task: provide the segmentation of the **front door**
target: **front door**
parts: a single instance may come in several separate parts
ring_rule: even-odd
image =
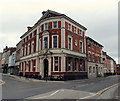
[[[44,78],[48,77],[48,64],[49,64],[47,59],[44,59]]]
[[[99,73],[98,75],[98,67],[96,67],[96,75],[98,78]]]

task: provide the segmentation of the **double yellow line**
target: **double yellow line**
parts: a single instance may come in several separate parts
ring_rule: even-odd
[[[118,84],[115,84],[106,88],[103,89],[97,92],[96,95],[100,95],[101,94],[107,90],[111,88],[116,86],[120,86],[120,83],[116,83]]]

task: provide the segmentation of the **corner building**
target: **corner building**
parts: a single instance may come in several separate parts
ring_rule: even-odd
[[[41,76],[41,78],[51,77],[52,78],[61,78],[65,80],[70,79],[74,79],[87,78],[86,61],[86,51],[85,34],[86,28],[67,16],[54,11],[49,10],[41,12],[43,13],[42,17],[35,23],[33,27],[28,27],[28,31],[21,36],[22,44],[21,54],[20,61],[20,71],[19,71],[21,75],[36,75]]]

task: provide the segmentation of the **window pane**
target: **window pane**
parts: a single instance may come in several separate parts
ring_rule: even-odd
[[[54,71],[58,71],[58,57],[54,57]]]
[[[57,48],[57,36],[53,36],[53,48]]]
[[[68,61],[68,71],[71,71],[72,67],[72,62],[70,58]]]
[[[68,48],[71,49],[71,38],[69,38],[68,41]]]
[[[75,60],[75,66],[74,70],[76,70],[77,72],[78,68],[78,60]]]
[[[89,67],[89,73],[93,72],[92,71],[92,67],[90,65]]]
[[[53,24],[53,28],[57,28],[57,21],[54,21]]]
[[[48,30],[48,23],[45,23],[45,30]]]
[[[84,68],[83,63],[80,63],[80,71],[84,71]]]
[[[68,30],[71,30],[71,24],[68,24]]]
[[[44,47],[45,49],[48,48],[48,37],[45,37],[44,40]]]
[[[82,42],[80,42],[80,52],[82,52]]]

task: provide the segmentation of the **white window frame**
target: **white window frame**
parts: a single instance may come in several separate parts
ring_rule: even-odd
[[[26,44],[24,47],[24,56],[26,56]]]
[[[58,35],[52,35],[52,48],[54,48],[53,45],[54,47],[53,41],[53,37],[56,36],[57,36],[57,49],[58,47]]]
[[[23,55],[24,51],[24,47],[22,47],[22,55],[20,56],[25,56]]]
[[[58,27],[58,21],[52,21],[52,29],[53,29],[57,29]],[[54,27],[54,22],[57,22],[57,27],[55,28]]]
[[[39,52],[41,49],[41,38],[39,38]]]
[[[44,38],[47,37],[48,37],[48,46],[47,50],[49,47],[49,35],[45,35],[44,37],[43,35],[42,43],[42,47],[43,45],[42,49],[46,49],[44,47]]]
[[[74,28],[74,33],[78,32],[77,31],[77,28],[75,26]]]
[[[75,69],[76,68],[75,72],[76,71],[78,71],[78,63],[79,60],[77,58],[75,61],[75,64],[77,67],[73,68]],[[77,64],[76,65],[76,63],[77,63]]]
[[[80,40],[79,45],[80,46],[81,41],[82,43],[82,54],[83,52],[83,41]],[[81,50],[80,51],[81,53]]]
[[[28,56],[30,53],[30,42],[28,45]]]
[[[41,31],[42,27],[41,25],[39,28],[39,32],[42,32],[42,29]]]
[[[69,48],[69,38],[71,38],[71,49],[70,50],[74,49],[73,48],[73,41],[72,36],[69,36],[68,34],[68,50]]]
[[[31,53],[35,52],[34,51],[34,44],[33,46],[34,42],[35,41],[32,41],[31,48]]]
[[[49,30],[48,29],[48,23],[45,23],[44,26],[44,30]],[[46,28],[45,24],[47,24],[47,29]]]
[[[82,36],[82,30],[80,28],[80,36]]]
[[[68,25],[68,30],[70,30],[71,32],[72,26],[69,22]],[[70,25],[70,26],[69,27],[69,25]]]
[[[96,70],[95,66],[94,68],[93,66],[93,72],[95,75]]]
[[[53,59],[53,71],[55,72],[59,72],[59,56],[54,56]],[[55,71],[55,57],[58,57],[58,71]]]
[[[71,72],[72,71],[72,67],[73,63],[71,59],[69,60],[68,61],[67,72]],[[68,70],[69,64],[70,61],[70,70]]]
[[[92,66],[89,66],[89,74],[92,74]],[[90,73],[90,69],[91,67],[91,71]]]

